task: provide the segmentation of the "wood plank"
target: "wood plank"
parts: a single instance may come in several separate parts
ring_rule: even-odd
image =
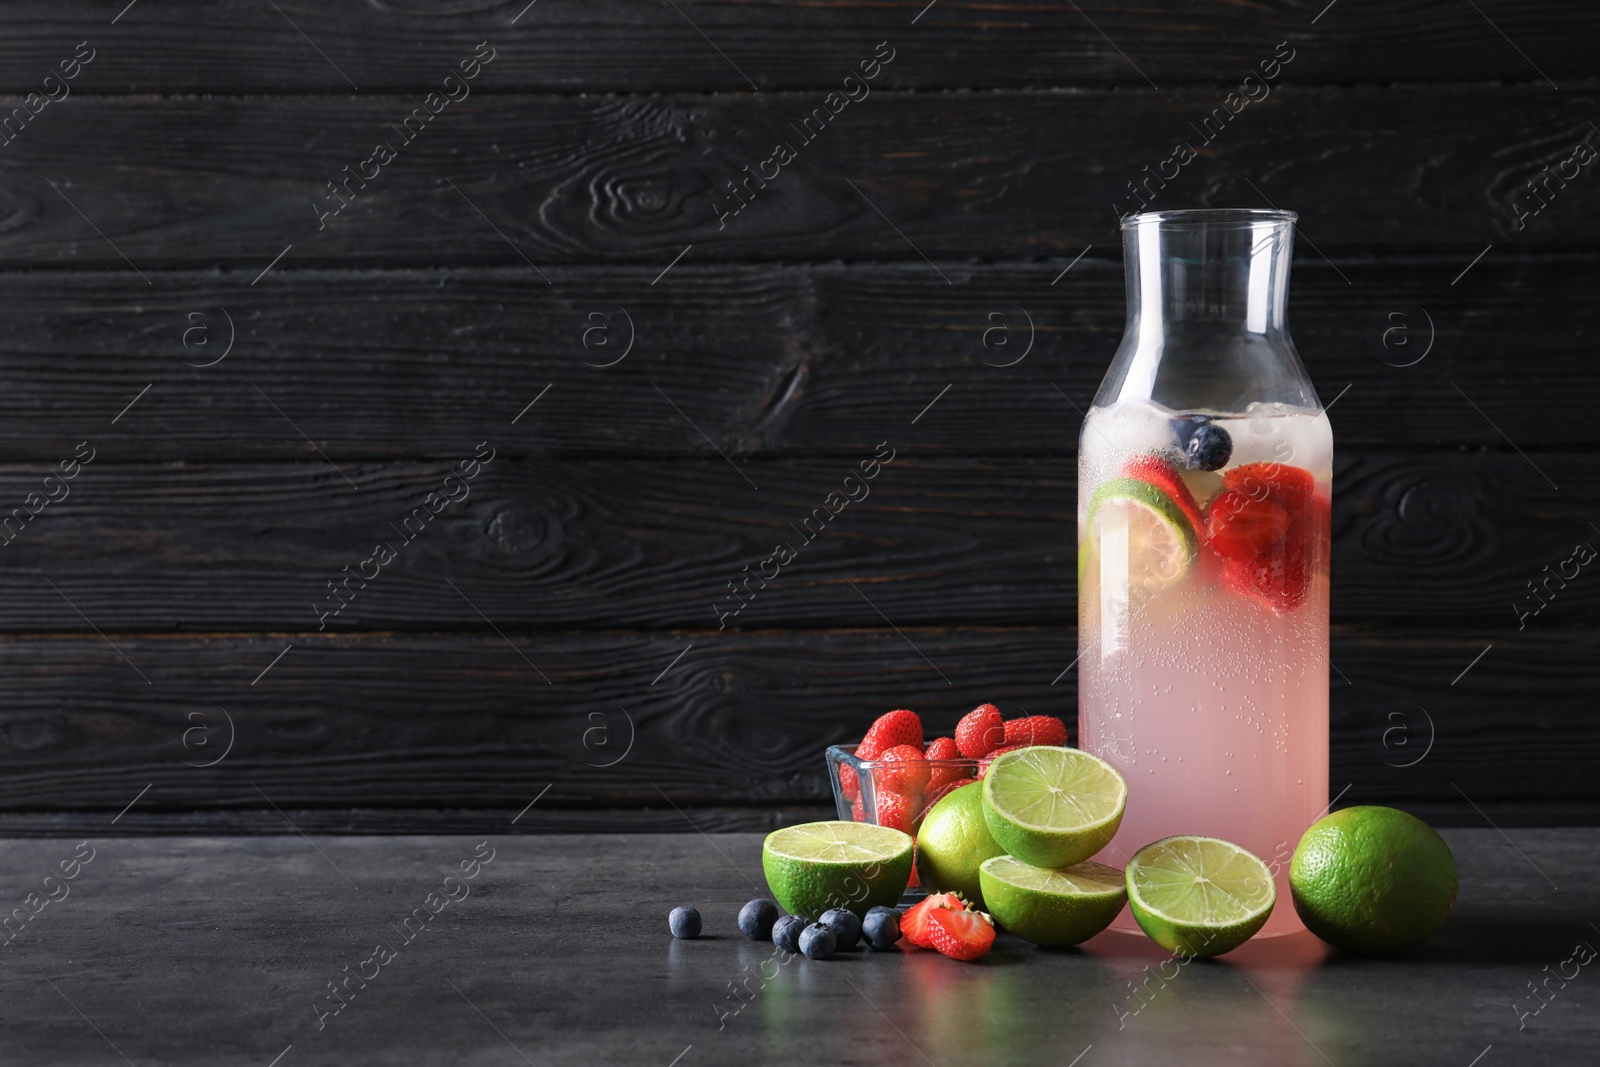
[[[346,464],[347,483],[326,464],[154,467],[89,465],[67,487],[72,494],[21,527],[9,511],[0,560],[0,632],[94,633],[89,621],[107,632],[478,629],[553,630],[877,627],[885,614],[898,625],[1050,625],[1074,616],[1077,466],[1071,458],[926,459],[908,449],[866,482],[844,483],[858,465],[834,459],[740,462],[496,457],[473,481],[448,484],[460,503],[435,497],[455,464]],[[1558,494],[1517,454],[1357,453],[1340,456],[1335,481],[1334,618],[1417,626],[1536,629],[1600,622],[1600,583],[1568,560],[1578,542],[1600,543],[1583,503],[1600,495],[1600,459],[1590,454],[1541,454],[1540,463],[1564,488]],[[0,467],[0,501],[14,506],[45,485],[46,468]],[[764,588],[759,576],[780,541],[797,553]],[[830,513],[829,493],[867,495]],[[380,542],[397,556],[379,567]]]
[[[1218,0],[1194,0],[1171,12],[1089,0],[1076,7],[1038,0],[1000,5],[969,0],[830,0],[826,3],[600,0],[571,5],[506,0],[439,7],[413,4],[313,5],[240,5],[221,0],[197,0],[176,9],[144,3],[108,25],[115,11],[89,0],[29,0],[0,7],[0,65],[6,90],[26,92],[85,36],[101,47],[81,92],[329,93],[426,90],[486,38],[499,52],[481,90],[591,91],[831,89],[884,39],[892,40],[900,53],[879,80],[896,88],[1018,88],[1078,85],[1160,86],[1237,83],[1286,40],[1297,48],[1288,75],[1299,82],[1528,81],[1547,75],[1562,84],[1592,76],[1591,45],[1567,5],[1547,0],[1524,4],[1484,3],[1481,17],[1471,6],[1435,0],[1323,10],[1325,1],[1247,7]]]
[[[609,808],[746,807],[757,809],[825,804],[829,795],[821,755],[824,745],[854,738],[874,715],[894,705],[921,709],[931,730],[945,731],[980,699],[1032,713],[1070,713],[1076,702],[1071,673],[1051,687],[1074,653],[1071,629],[973,628],[789,633],[570,634],[516,635],[516,649],[497,636],[423,635],[109,636],[151,685],[98,636],[18,638],[0,644],[0,682],[11,697],[0,714],[0,812],[57,812],[99,829],[131,802],[154,813],[265,812],[262,793],[283,810],[334,809],[348,829],[395,827],[372,809],[498,809],[512,816],[550,782],[540,810]],[[1588,770],[1600,754],[1600,720],[1587,690],[1600,631],[1572,628],[1464,637],[1419,636],[1416,630],[1338,628],[1331,657],[1352,684],[1335,686],[1333,779],[1364,800],[1455,805],[1455,783],[1487,812],[1503,805],[1600,816],[1600,789]],[[1417,765],[1400,769],[1382,743],[1390,709],[1425,707],[1436,729],[1435,744]],[[207,770],[183,765],[214,760],[227,735],[222,708],[233,718],[236,742],[223,760]],[[1491,639],[1495,647],[1456,684],[1455,679]],[[657,682],[651,683],[691,640],[696,647]],[[256,678],[290,642],[294,647],[253,685]]]
[[[832,802],[802,805],[708,806],[686,801],[675,808],[634,806],[542,808],[542,802],[521,815],[517,808],[403,808],[339,807],[293,808],[145,807],[143,799],[113,824],[114,812],[0,811],[0,832],[6,839],[77,836],[136,838],[167,836],[235,834],[253,837],[310,835],[503,834],[516,818],[512,832],[558,834],[676,833],[693,826],[708,833],[757,832],[764,834],[785,826],[838,817]],[[1362,803],[1397,805],[1437,827],[1487,827],[1486,814],[1496,827],[1591,827],[1600,816],[1600,805],[1591,799],[1554,800],[1540,799],[1491,801],[1479,812],[1457,794],[1429,799],[1397,798],[1380,782],[1347,792],[1336,807]]]
[[[116,837],[235,834],[257,837],[306,834],[349,835],[392,835],[426,833],[497,834],[673,833],[692,832],[691,826],[707,833],[768,832],[785,826],[838,817],[832,804],[752,806],[609,807],[578,807],[542,808],[543,800],[524,813],[514,808],[271,808],[180,808],[162,804],[154,790],[112,824],[115,814],[47,811],[0,812],[0,832],[6,839],[73,836]],[[1580,825],[1591,810],[1582,804],[1559,809],[1543,804],[1528,814],[1535,821],[1518,823],[1503,804],[1495,809],[1495,822],[1507,825]],[[1457,813],[1444,813],[1436,825],[1475,825]]]
[[[248,282],[281,255],[283,270],[314,264],[421,266],[464,262],[521,266],[532,289],[554,265],[603,261],[633,265],[641,289],[683,254],[669,285],[680,293],[693,279],[681,266],[728,260],[888,259],[928,265],[929,288],[970,274],[969,259],[1069,257],[1116,240],[1118,214],[1132,209],[1131,183],[1189,137],[1201,151],[1153,202],[1160,207],[1276,204],[1302,211],[1303,233],[1329,256],[1426,249],[1450,250],[1463,266],[1489,243],[1522,250],[1593,250],[1600,242],[1600,191],[1576,179],[1521,231],[1516,224],[1525,182],[1590,135],[1591,97],[1542,87],[1285,88],[1203,141],[1194,128],[1222,102],[1217,90],[946,94],[881,93],[848,107],[802,137],[798,123],[819,105],[816,95],[777,93],[748,96],[495,96],[448,107],[406,140],[396,126],[418,103],[410,97],[308,98],[81,98],[43,112],[6,148],[8,181],[0,201],[0,254],[10,264],[139,268],[226,266]],[[349,180],[347,207],[324,184],[360,170],[381,139],[398,157]],[[729,185],[748,167],[769,172],[765,189],[751,183],[741,214]],[[768,164],[781,141],[796,154],[786,165]]]
[[[87,437],[113,461],[298,459],[343,462],[413,456],[452,460],[486,436],[512,454],[714,456],[708,437],[727,455],[834,455],[854,460],[887,438],[918,453],[1072,455],[1080,422],[1122,332],[1124,308],[1120,248],[1102,244],[1060,277],[1069,261],[966,269],[955,286],[929,283],[927,266],[679,267],[681,286],[654,286],[626,266],[558,270],[553,293],[529,284],[525,268],[275,272],[253,289],[237,275],[167,273],[153,289],[128,272],[0,274],[0,369],[5,381],[0,451],[8,460],[56,463]],[[1600,261],[1587,257],[1484,257],[1459,285],[1450,284],[1468,258],[1405,257],[1345,266],[1350,284],[1306,249],[1292,281],[1291,320],[1303,358],[1329,403],[1338,444],[1484,446],[1533,450],[1595,441],[1600,370],[1591,353],[1600,307],[1569,294],[1600,285]]]

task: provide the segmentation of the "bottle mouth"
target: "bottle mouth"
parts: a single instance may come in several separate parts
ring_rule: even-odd
[[[1297,212],[1275,209],[1237,208],[1207,208],[1143,212],[1122,217],[1121,226],[1124,230],[1144,226],[1158,226],[1169,229],[1184,228],[1244,228],[1263,223],[1295,223],[1298,218]]]

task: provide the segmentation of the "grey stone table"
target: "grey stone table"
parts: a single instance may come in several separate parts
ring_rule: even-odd
[[[621,1065],[696,1067],[706,1064],[1106,1065],[1117,1064],[1421,1065],[1593,1064],[1600,1061],[1600,965],[1586,946],[1600,947],[1593,859],[1600,829],[1496,830],[1447,831],[1464,885],[1454,915],[1428,944],[1391,959],[1346,958],[1306,935],[1247,945],[1224,959],[1176,965],[1144,938],[1106,933],[1078,950],[1044,951],[1004,935],[986,959],[966,965],[922,951],[856,952],[825,962],[781,958],[736,934],[737,907],[760,891],[759,835],[563,836],[324,838],[176,838],[9,841],[0,868],[0,907],[15,908],[0,949],[0,1064],[163,1064],[301,1067],[308,1064]],[[682,943],[667,936],[665,914],[677,902],[699,905],[710,937]]]

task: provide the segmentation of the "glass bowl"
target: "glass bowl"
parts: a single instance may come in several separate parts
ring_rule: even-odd
[[[825,752],[839,819],[893,827],[915,836],[928,809],[948,792],[979,778],[981,761],[964,757],[945,760],[927,760],[909,766],[926,767],[933,784],[908,796],[897,785],[896,779],[906,774],[909,761],[863,761],[854,756],[857,745],[831,745]]]

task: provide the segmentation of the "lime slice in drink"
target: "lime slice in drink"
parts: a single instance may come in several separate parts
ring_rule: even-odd
[[[1174,835],[1146,846],[1133,855],[1125,872],[1130,909],[1141,928],[1162,947],[1190,958],[1216,956],[1238,947],[1260,930],[1273,910],[1276,894],[1272,873],[1258,857],[1238,846],[1216,838]]]
[[[993,839],[1012,856],[1038,867],[1067,867],[1091,857],[1110,841],[1121,822],[1128,790],[1122,776],[1107,763],[1081,750],[1047,746],[1035,746],[1004,753],[994,759],[983,780],[984,817]]]
[[[798,825],[773,832],[764,841],[762,853],[764,875],[775,898],[789,913],[817,918],[830,908],[847,908],[862,918],[872,906],[895,906],[908,883],[913,860],[913,840],[909,835],[891,828],[846,821],[824,821]]]
[[[1034,867],[1007,855],[985,860],[978,870],[984,899],[994,918],[1007,930],[1035,944],[1048,947],[1064,947],[1079,944],[1105,929],[1122,909],[1127,896],[1123,871],[1090,860],[1065,868]]]
[[[1088,506],[1088,527],[1099,559],[1125,573],[1131,586],[1153,591],[1180,581],[1188,572],[1198,552],[1198,538],[1193,525],[1170,495],[1148,482],[1132,478],[1116,478],[1097,487]]]

